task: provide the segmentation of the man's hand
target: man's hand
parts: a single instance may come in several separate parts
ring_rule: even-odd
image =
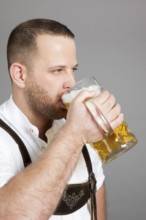
[[[100,128],[93,118],[91,114],[87,108],[85,104],[86,100],[92,100],[95,106],[97,106],[100,110],[109,123],[113,130],[117,127],[122,123],[123,119],[123,114],[121,113],[121,109],[120,105],[116,102],[115,98],[112,94],[107,91],[105,91],[101,93],[97,96],[95,91],[89,91],[85,90],[85,91],[80,92],[72,102],[69,109],[67,116],[67,123],[68,127],[72,132],[75,136],[77,138],[81,139],[81,140],[83,144],[88,143],[96,142],[102,139],[103,138],[103,134],[101,132]],[[95,109],[96,112],[96,107]]]

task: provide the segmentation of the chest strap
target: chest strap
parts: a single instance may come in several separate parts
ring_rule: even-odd
[[[8,134],[9,132],[9,134],[15,141],[18,145],[23,161],[24,165],[25,168],[27,166],[32,162],[29,154],[27,150],[27,149],[24,144],[20,138],[13,129],[11,129],[1,118],[0,120],[0,127],[4,129]]]
[[[90,190],[91,206],[91,211],[90,209],[91,215],[91,220],[97,220],[97,213],[96,198],[96,179],[94,173],[92,169],[92,165],[88,151],[85,145],[82,150],[84,157],[87,167],[89,175]]]

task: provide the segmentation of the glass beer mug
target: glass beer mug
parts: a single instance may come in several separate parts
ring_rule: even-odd
[[[90,143],[93,148],[95,149],[99,156],[103,164],[105,164],[109,162],[118,157],[128,150],[132,148],[137,142],[137,138],[135,136],[130,130],[126,122],[124,120],[123,123],[115,129],[114,130],[110,129],[110,132],[101,140],[96,143]],[[68,109],[70,104],[73,99],[80,91],[85,89],[88,90],[96,90],[97,94],[97,95],[104,90],[96,80],[96,79],[92,77],[90,78],[86,78],[78,82],[67,92],[62,96],[63,103],[65,104],[67,109]],[[86,103],[85,104],[89,110],[93,116],[94,118],[94,115],[92,114],[93,106],[90,105],[90,100],[88,100],[84,102]],[[104,120],[107,122],[104,124],[110,126],[106,119],[102,114],[98,108],[100,114],[99,115],[99,119]],[[98,124],[100,128],[101,127],[100,122],[100,120]]]

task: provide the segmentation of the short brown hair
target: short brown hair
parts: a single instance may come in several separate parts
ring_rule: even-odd
[[[11,65],[11,64],[18,61],[24,64],[28,64],[30,55],[31,55],[36,52],[36,37],[41,34],[46,34],[58,36],[64,36],[72,38],[74,38],[74,35],[68,27],[56,21],[48,19],[44,19],[38,18],[36,19],[28,20],[20,24],[14,28],[10,34],[7,45],[7,51],[8,69]]]

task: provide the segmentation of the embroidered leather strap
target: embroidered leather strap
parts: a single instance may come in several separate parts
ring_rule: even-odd
[[[95,198],[96,185],[96,181],[94,177],[94,175],[92,171],[92,166],[89,154],[87,149],[86,146],[84,146],[82,151],[86,165],[89,177],[87,182],[75,184],[67,184],[54,213],[54,215],[65,215],[70,214],[78,210],[85,205],[88,201],[90,198],[91,204],[91,219],[93,219],[93,218],[96,213],[96,201],[94,200]],[[93,211],[94,209],[94,213]]]
[[[25,168],[27,166],[32,162],[29,154],[27,150],[27,149],[24,144],[20,138],[16,133],[16,132],[9,127],[1,118],[0,121],[0,127],[2,127],[8,134],[9,132],[9,134],[15,141],[18,145],[23,161],[24,165]]]
[[[83,207],[88,201],[90,197],[90,187],[89,180],[88,182],[76,184],[70,184],[66,185],[66,187],[61,197],[59,202],[53,215],[66,215],[71,214],[76,211]]]

